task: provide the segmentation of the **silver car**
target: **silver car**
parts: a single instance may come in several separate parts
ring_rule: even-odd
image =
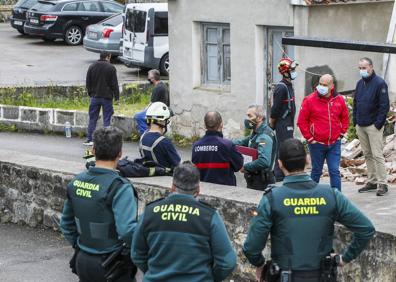
[[[123,20],[122,14],[117,14],[106,19],[98,23],[93,25],[89,25],[86,29],[85,36],[83,40],[83,44],[85,49],[89,51],[99,53],[103,51],[109,52],[115,57],[120,55],[120,40],[122,36]]]

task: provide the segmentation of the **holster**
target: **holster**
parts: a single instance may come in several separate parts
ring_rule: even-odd
[[[324,257],[326,258],[322,258],[320,272],[321,272],[320,277],[320,281],[323,282],[336,282],[337,280],[337,264],[334,257],[328,256]]]
[[[72,273],[76,274],[77,276],[76,263],[76,259],[78,254],[80,250],[78,246],[76,244],[74,247],[74,253],[70,261],[69,260],[69,265],[71,269]]]
[[[277,282],[280,277],[280,270],[279,266],[275,263],[272,262],[272,260],[268,260],[265,264],[262,271],[261,276],[261,282],[265,281],[266,282]]]
[[[131,273],[131,277],[135,276],[137,272],[137,267],[133,263],[130,257],[130,253],[129,249],[125,244],[121,248],[112,253],[102,262],[102,266],[105,270],[105,277],[108,282],[116,281],[119,277],[123,276],[127,272]]]

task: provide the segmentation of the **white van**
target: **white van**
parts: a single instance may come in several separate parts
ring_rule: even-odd
[[[145,68],[152,68],[159,69],[163,75],[168,75],[169,71],[169,52],[168,29],[168,3],[131,3],[126,6],[124,22],[123,41],[123,50],[121,60],[127,67],[138,66]]]

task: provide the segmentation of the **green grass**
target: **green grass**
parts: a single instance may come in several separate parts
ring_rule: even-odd
[[[24,92],[20,94],[14,95],[9,93],[0,95],[0,104],[8,105],[21,106],[45,108],[54,108],[68,110],[88,111],[89,103],[89,97],[85,96],[63,97],[55,95],[49,95],[44,98],[39,98],[28,92]],[[114,104],[114,110],[116,115],[133,116],[136,112],[140,111],[150,103],[150,90],[144,91],[132,85],[132,86],[125,88],[129,91],[127,95],[122,95],[118,104]]]

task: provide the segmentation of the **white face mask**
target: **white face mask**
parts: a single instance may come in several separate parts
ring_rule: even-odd
[[[329,88],[326,86],[318,85],[316,88],[318,92],[321,96],[326,96],[328,94]]]
[[[294,72],[290,72],[290,76],[291,80],[295,80],[296,79],[298,75],[296,71],[292,71]]]

